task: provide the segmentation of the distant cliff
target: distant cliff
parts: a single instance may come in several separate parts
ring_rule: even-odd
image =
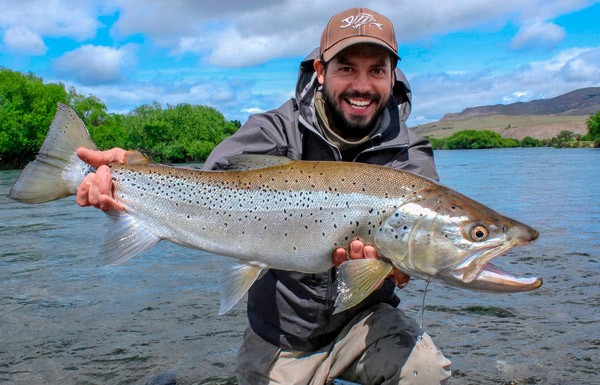
[[[600,87],[590,87],[572,91],[554,98],[534,100],[527,102],[520,102],[504,105],[499,104],[493,105],[467,108],[459,113],[449,113],[444,116],[442,120],[466,119],[479,116],[500,115],[590,115],[600,110]]]

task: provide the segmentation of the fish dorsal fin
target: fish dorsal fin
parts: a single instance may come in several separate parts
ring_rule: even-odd
[[[153,162],[147,157],[147,156],[140,152],[136,150],[128,150],[125,156],[125,163],[128,164],[148,164]]]
[[[392,271],[393,265],[378,259],[357,259],[347,261],[341,264],[337,275],[338,285],[338,295],[335,302],[335,309],[334,314],[341,312],[357,305],[376,289]]]
[[[219,315],[226,314],[245,294],[256,280],[260,278],[266,269],[256,265],[244,263],[238,263],[224,268],[221,273],[221,289]]]
[[[233,156],[227,158],[228,165],[224,169],[234,171],[239,171],[252,170],[282,165],[283,165],[293,161],[287,157],[259,154],[242,154]]]

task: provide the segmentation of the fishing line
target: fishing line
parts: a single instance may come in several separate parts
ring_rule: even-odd
[[[425,302],[428,286],[430,282],[431,281],[426,281],[426,284],[425,289],[423,295],[421,312],[420,327],[423,328],[424,320]]]

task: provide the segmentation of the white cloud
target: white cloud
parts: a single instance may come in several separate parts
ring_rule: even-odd
[[[67,0],[30,0],[24,1],[0,0],[0,28],[9,31],[13,28],[25,28],[35,34],[43,36],[68,37],[81,41],[94,36],[99,25],[97,17],[99,11],[92,0],[71,1]]]
[[[573,81],[593,82],[598,83],[600,78],[600,46],[595,49],[585,50],[578,56],[567,62],[561,71],[565,78],[566,79]]]
[[[521,27],[521,28],[511,43],[511,48],[516,49],[541,48],[550,48],[554,47],[564,39],[565,35],[564,29],[553,23],[543,22],[535,22],[535,23]]]
[[[282,48],[287,46],[275,36],[253,36],[247,37],[241,36],[236,30],[231,30],[219,36],[213,50],[207,57],[207,62],[212,65],[226,67],[239,67],[257,65],[265,62],[274,57],[281,56]]]
[[[152,0],[123,0],[118,2],[120,17],[113,27],[113,33],[124,36],[140,33],[146,35],[160,47],[166,48],[173,54],[190,54],[208,57],[208,63],[222,66],[237,67],[250,66],[284,56],[301,56],[311,51],[319,42],[321,31],[331,16],[348,6],[336,2],[281,0],[260,1],[234,0],[226,2],[221,0],[206,0],[201,2],[190,0],[166,1]],[[364,0],[362,5],[384,14],[394,22],[399,42],[412,42],[429,36],[467,30],[497,30],[509,23],[520,25],[520,30],[513,43],[516,48],[524,48],[533,45],[553,46],[565,36],[561,27],[548,21],[560,15],[584,8],[595,2],[591,0],[461,0],[449,2],[434,0],[392,3],[387,0]]]
[[[586,48],[574,48],[561,52],[550,59],[546,61],[535,62],[531,63],[529,70],[523,72],[522,76],[532,82],[547,82],[553,84],[560,82],[564,82],[576,84],[600,84],[600,47],[588,47]]]
[[[506,103],[552,97],[580,88],[600,86],[600,45],[599,47],[575,48],[563,51],[545,60],[532,62],[508,72],[486,71],[456,74],[442,73],[420,74],[410,79],[413,92],[413,117],[409,121],[409,125],[420,124],[441,119],[446,112],[459,112],[468,107]]]
[[[573,68],[573,63],[579,63],[579,65],[586,63],[596,68],[600,65],[598,61],[594,63],[589,61],[590,55],[593,58],[595,52],[597,53],[600,47],[593,48],[587,47],[582,48],[572,48],[561,52],[549,59],[544,61],[536,61],[529,64],[530,71],[524,73],[537,74],[552,74],[552,76],[565,71],[568,68]],[[599,79],[588,79],[591,81]]]
[[[514,103],[520,101],[526,101],[531,100],[532,96],[532,92],[530,91],[516,91],[511,94],[507,96],[502,97],[502,102],[503,104],[507,104]]]
[[[55,60],[53,64],[54,68],[57,73],[85,85],[104,84],[108,84],[123,80],[123,72],[126,67],[132,64],[130,58],[130,53],[133,49],[132,45],[119,49],[101,46],[85,45],[77,49],[66,53],[61,57]]]
[[[39,34],[35,33],[25,26],[16,26],[8,28],[4,35],[3,40],[4,45],[11,51],[34,55],[41,55],[46,54],[47,48],[43,40]]]
[[[265,112],[265,110],[257,107],[251,107],[249,108],[245,108],[241,110],[243,113],[248,114],[253,114]]]

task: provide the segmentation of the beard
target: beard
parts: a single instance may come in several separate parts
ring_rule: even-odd
[[[322,92],[328,117],[333,125],[332,129],[341,136],[345,138],[361,138],[373,131],[387,103],[381,103],[382,98],[379,94],[354,92],[345,92],[340,95],[339,100],[343,99],[362,98],[370,100],[377,105],[376,111],[370,118],[365,116],[356,115],[347,117],[338,101],[329,93],[327,87],[323,86]]]

